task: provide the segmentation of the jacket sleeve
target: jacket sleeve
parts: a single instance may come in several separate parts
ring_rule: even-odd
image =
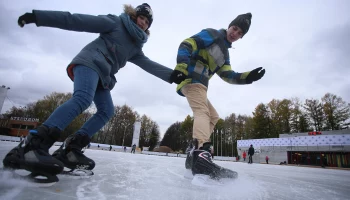
[[[199,51],[199,50],[204,49],[214,43],[215,39],[213,37],[206,28],[200,32],[193,36],[184,40],[180,45],[178,50],[177,59],[177,64],[175,68],[175,70],[181,71],[182,72],[187,75],[188,75],[187,68],[190,62],[192,56],[196,55]]]
[[[72,14],[68,12],[56,11],[51,11],[33,10],[34,15],[35,14],[37,22],[36,23],[37,26],[42,26],[58,28],[66,30],[81,32],[99,33],[108,32],[115,28],[117,21],[114,19],[118,17],[110,14],[108,15],[101,15],[97,16],[82,14]]]
[[[228,83],[233,84],[246,84],[246,82],[245,80],[249,72],[239,73],[236,72],[231,69],[231,65],[229,63],[225,63],[216,73],[221,79]]]
[[[170,80],[170,76],[173,71],[173,70],[158,63],[151,60],[142,53],[144,52],[141,52],[141,53],[131,58],[129,61],[138,66],[147,72],[169,83],[171,83]]]

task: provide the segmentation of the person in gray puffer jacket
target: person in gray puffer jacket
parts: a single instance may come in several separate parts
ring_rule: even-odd
[[[68,75],[74,83],[74,92],[72,98],[57,108],[43,124],[30,132],[29,136],[22,142],[8,153],[3,161],[5,167],[17,169],[25,169],[39,175],[55,175],[62,172],[63,168],[67,167],[73,170],[77,168],[89,170],[93,169],[95,165],[94,161],[83,154],[80,150],[90,143],[90,138],[104,126],[114,114],[114,107],[110,93],[117,81],[114,75],[130,61],[149,73],[171,84],[170,77],[173,70],[151,60],[144,55],[142,48],[146,42],[150,33],[149,29],[153,21],[153,13],[151,7],[145,3],[134,8],[130,5],[124,5],[124,13],[118,16],[112,14],[95,16],[83,14],[72,14],[68,12],[35,10],[19,17],[18,22],[19,26],[23,27],[28,24],[34,23],[38,26],[50,27],[73,31],[99,33],[98,38],[86,45],[73,59],[67,67]],[[48,153],[49,148],[59,139],[61,133],[75,118],[89,107],[94,100],[97,111],[75,134],[69,136],[58,150],[54,152],[52,156]],[[26,161],[30,155],[31,159]]]

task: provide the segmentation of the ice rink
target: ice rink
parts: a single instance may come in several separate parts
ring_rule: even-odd
[[[65,200],[76,199],[107,200],[117,199],[134,200],[198,200],[253,199],[293,199],[308,200],[313,199],[318,200],[325,199],[350,199],[350,170],[330,169],[275,165],[238,163],[234,162],[214,161],[219,165],[239,172],[239,178],[232,182],[223,186],[203,187],[192,185],[190,180],[183,177],[185,170],[184,166],[185,158],[171,157],[124,153],[122,152],[95,150],[86,150],[85,154],[96,161],[96,166],[94,170],[95,175],[89,178],[70,177],[59,175],[60,181],[51,187],[45,188],[28,187],[26,181],[8,179],[8,174],[0,172],[0,199],[19,199],[23,200],[42,199],[54,200],[59,199]],[[8,151],[19,143],[0,141],[0,148],[1,168],[3,158]]]

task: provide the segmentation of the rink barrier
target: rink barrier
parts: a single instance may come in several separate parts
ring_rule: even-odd
[[[21,139],[19,138],[21,137],[11,136],[0,135],[0,141],[4,141],[15,142],[20,142]],[[62,144],[62,142],[56,142],[55,141],[54,146],[61,146]]]
[[[112,147],[111,151],[124,152],[124,148],[121,146],[104,144],[94,143],[90,143],[90,145],[89,149],[100,150],[104,150],[109,151],[110,147],[111,145]],[[164,156],[171,157],[175,157],[186,158],[186,154],[168,153],[160,152],[146,151],[142,151],[142,153],[138,147],[138,151],[136,152],[141,153],[147,155]],[[20,137],[0,135],[0,141],[19,142],[20,142]],[[236,161],[236,157],[230,157],[214,156],[214,160],[227,161]],[[55,141],[54,146],[61,146],[62,144],[62,142],[56,142]],[[131,147],[127,147],[126,150],[126,152],[130,152],[131,151]]]

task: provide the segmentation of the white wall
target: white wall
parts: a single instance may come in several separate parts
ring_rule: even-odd
[[[340,145],[350,145],[350,134],[346,135],[329,135],[307,136],[301,136],[285,138],[276,138],[260,139],[242,140],[238,140],[237,143],[237,148],[242,147],[248,147],[252,144],[254,148],[260,148],[260,146],[310,146],[308,147],[315,146],[319,146]]]

